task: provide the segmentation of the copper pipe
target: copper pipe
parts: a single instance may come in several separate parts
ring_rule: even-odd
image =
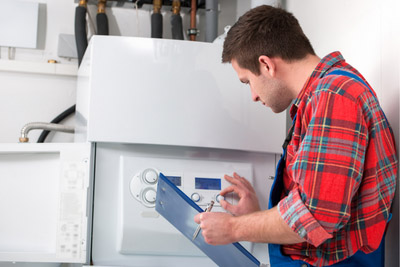
[[[197,4],[197,0],[191,0],[191,12],[190,25],[191,31],[195,31],[197,30],[196,27],[196,20]],[[192,32],[190,35],[190,39],[191,41],[195,41],[196,39],[196,34],[195,34]]]

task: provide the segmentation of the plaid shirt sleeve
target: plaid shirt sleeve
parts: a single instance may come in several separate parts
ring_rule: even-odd
[[[348,223],[351,212],[351,202],[359,187],[362,180],[365,156],[368,143],[368,127],[360,101],[347,92],[364,90],[359,84],[352,82],[347,85],[345,91],[331,84],[316,89],[308,99],[305,108],[299,109],[301,119],[296,121],[294,135],[288,149],[287,175],[294,181],[294,185],[278,205],[278,209],[282,217],[291,228],[309,243],[316,247],[331,238],[333,234]]]

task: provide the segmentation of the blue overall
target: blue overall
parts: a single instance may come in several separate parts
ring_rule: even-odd
[[[384,236],[378,249],[371,253],[367,254],[360,250],[351,257],[330,266],[345,267],[375,267],[384,266],[384,247],[385,239]],[[283,189],[283,172],[286,165],[286,149],[291,139],[293,134],[296,118],[295,116],[292,126],[286,139],[283,145],[283,153],[277,167],[274,181],[271,190],[269,198],[269,209],[277,205],[280,200]],[[274,244],[268,244],[270,261],[271,267],[298,267],[313,266],[301,260],[293,260],[288,256],[282,254],[280,245]],[[327,75],[343,75],[357,80],[361,82],[365,85],[372,91],[369,87],[360,77],[348,72],[340,70],[335,70]],[[391,216],[390,216],[388,221],[390,220]]]

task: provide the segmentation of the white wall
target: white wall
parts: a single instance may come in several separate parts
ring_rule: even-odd
[[[57,58],[58,33],[73,34],[75,5],[73,0],[28,1],[25,2],[39,2],[38,49],[15,49],[15,59],[10,61],[8,57],[9,48],[1,47],[0,69],[0,142],[17,142],[21,128],[28,122],[37,121],[49,122],[60,113],[75,103],[76,93],[76,73],[77,61]],[[48,59],[55,59],[73,70],[66,75],[34,74],[46,68]],[[73,141],[72,136],[65,134],[58,134],[54,141]],[[32,131],[30,135],[31,142],[35,142],[40,133],[39,131]],[[73,119],[69,119],[65,123],[73,125]],[[19,63],[16,67],[15,63]]]

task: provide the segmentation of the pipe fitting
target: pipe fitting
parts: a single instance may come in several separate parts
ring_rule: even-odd
[[[187,30],[187,34],[190,36],[199,36],[197,35],[201,32],[197,29],[195,28],[191,28]]]
[[[172,10],[173,14],[178,15],[180,14],[181,5],[181,1],[179,0],[173,0],[172,5]]]
[[[37,129],[50,131],[54,131],[70,133],[74,133],[76,131],[75,130],[73,126],[69,126],[52,123],[37,122],[33,122],[25,125],[24,126],[21,130],[21,135],[19,139],[19,142],[24,143],[29,142],[28,133],[32,130]]]
[[[79,2],[79,6],[85,7],[86,9],[87,5],[87,0],[80,0]]]
[[[153,0],[153,13],[161,13],[162,1],[163,0]]]
[[[106,0],[98,0],[97,11],[98,14],[105,13],[106,9]]]

